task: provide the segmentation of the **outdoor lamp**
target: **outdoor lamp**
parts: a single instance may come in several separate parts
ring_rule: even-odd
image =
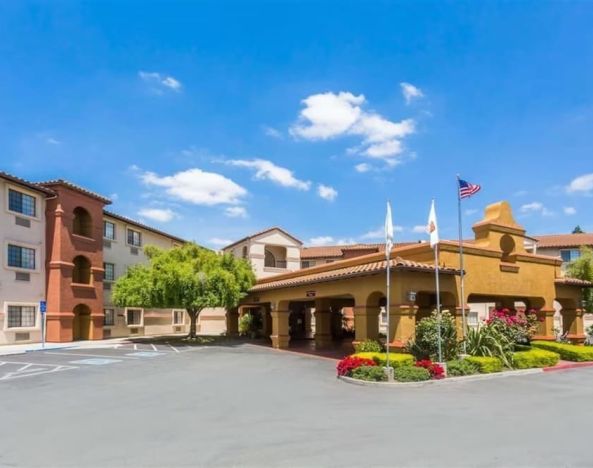
[[[416,291],[411,290],[407,292],[407,298],[408,302],[415,302],[416,300],[416,295],[417,295]]]

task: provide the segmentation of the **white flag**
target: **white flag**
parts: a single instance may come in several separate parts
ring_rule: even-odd
[[[393,225],[392,220],[391,207],[389,202],[387,202],[387,209],[385,223],[385,237],[386,251],[386,255],[388,258],[390,253],[393,245],[394,236]]]
[[[438,226],[437,221],[435,207],[435,202],[433,199],[432,201],[428,221],[427,232],[430,236],[430,244],[433,249],[439,242]]]

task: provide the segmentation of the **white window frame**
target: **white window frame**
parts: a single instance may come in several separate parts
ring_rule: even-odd
[[[106,316],[105,312],[108,310],[111,310],[113,314],[113,323],[111,324],[105,324],[104,322],[104,328],[108,328],[113,327],[116,325],[116,321],[117,313],[115,308],[113,307],[103,307],[104,317]],[[127,314],[126,316],[126,321],[127,319]]]
[[[185,325],[185,319],[186,313],[185,309],[173,309],[172,312],[172,325],[175,326],[181,326]],[[181,312],[182,320],[180,323],[176,323],[175,320],[175,313],[177,312]]]
[[[43,208],[41,205],[41,199],[38,195],[31,191],[24,189],[17,185],[6,183],[5,192],[5,211],[13,215],[33,220],[40,221],[40,214]],[[18,212],[10,210],[9,205],[10,202],[9,197],[9,190],[13,190],[24,194],[33,197],[35,200],[35,207],[36,215],[32,216]]]
[[[103,239],[112,242],[117,242],[118,238],[117,231],[118,233],[117,224],[115,222],[108,219],[103,219],[103,223],[106,222],[112,224],[114,227],[114,237],[113,239],[106,237],[105,236],[105,228],[104,223],[103,225]]]
[[[5,301],[3,310],[4,314],[3,332],[10,332],[33,331],[40,330],[41,319],[39,309],[39,303],[25,302]],[[8,306],[16,306],[35,307],[35,326],[31,327],[8,327]]]
[[[2,254],[4,258],[3,265],[6,270],[21,272],[34,273],[39,273],[40,271],[41,258],[40,257],[40,246],[20,241],[10,240],[5,240],[4,245],[4,249]],[[34,250],[35,254],[35,268],[33,269],[24,268],[9,266],[8,263],[8,245],[12,245],[22,247]]]
[[[112,262],[103,262],[104,271],[104,275],[103,281],[106,282],[111,283],[115,282],[116,278],[117,278],[116,271],[116,264]],[[106,271],[105,265],[109,265],[108,264],[113,266],[113,279],[107,279],[106,274],[105,274],[107,270]]]
[[[126,307],[124,312],[125,314],[125,320],[127,327],[132,328],[144,327],[144,310],[143,308],[135,307]],[[139,310],[140,312],[140,323],[138,324],[129,324],[128,321],[128,311],[130,310]]]
[[[125,236],[126,237],[125,241],[127,246],[138,248],[142,248],[144,239],[144,235],[143,232],[137,229],[126,227]],[[140,234],[140,244],[138,245],[133,244],[129,243],[129,231],[131,231],[136,232]]]

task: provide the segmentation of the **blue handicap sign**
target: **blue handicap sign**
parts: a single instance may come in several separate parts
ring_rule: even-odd
[[[42,314],[46,313],[47,306],[46,301],[40,301],[40,311]]]

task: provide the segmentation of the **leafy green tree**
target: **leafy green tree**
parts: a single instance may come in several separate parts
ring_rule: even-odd
[[[580,225],[578,225],[573,229],[572,234],[581,234],[585,232],[581,229]]]
[[[567,265],[567,272],[568,276],[582,280],[593,281],[593,249],[589,247],[582,247],[580,257]],[[593,292],[592,288],[584,288],[583,293],[583,298],[585,302],[585,310],[590,313],[593,312]]]
[[[130,268],[127,273],[116,281],[112,297],[115,305],[122,307],[164,308],[178,308],[187,310],[190,320],[190,329],[188,338],[192,339],[196,338],[196,325],[200,312],[206,308],[218,307],[231,308],[236,306],[256,280],[249,261],[237,259],[230,254],[221,255],[192,243],[188,243],[181,247],[166,250],[152,246],[146,246],[145,252],[149,260],[148,265],[137,265]]]

